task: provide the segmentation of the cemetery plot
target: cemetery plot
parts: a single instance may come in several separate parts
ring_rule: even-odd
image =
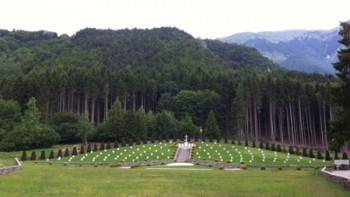
[[[84,154],[77,155],[73,155],[69,157],[65,157],[56,159],[56,161],[67,162],[135,162],[157,160],[164,160],[173,159],[174,151],[174,143],[163,143],[161,142],[157,144],[148,144],[131,146],[119,147],[120,148],[107,149],[99,151],[91,151]]]
[[[327,161],[314,158],[304,157],[300,155],[296,155],[287,153],[273,151],[257,148],[247,147],[239,145],[233,144],[227,144],[213,143],[201,142],[197,144],[194,152],[192,153],[193,159],[198,160],[206,160],[210,161],[238,163],[244,162],[245,164],[268,165],[322,165],[320,166],[328,165],[332,165],[332,161]]]

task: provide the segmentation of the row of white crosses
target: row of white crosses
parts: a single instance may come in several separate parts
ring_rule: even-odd
[[[166,145],[163,146],[161,142],[158,144],[161,146],[157,146],[157,144],[153,144],[153,150],[151,146],[149,146],[147,150],[145,145],[142,146],[142,149],[138,148],[135,148],[131,146],[128,148],[136,150],[128,154],[127,152],[127,148],[122,149],[118,148],[115,150],[117,151],[113,150],[111,152],[106,150],[100,152],[95,155],[94,156],[91,161],[94,162],[99,158],[104,158],[102,159],[105,163],[108,159],[108,158],[113,157],[114,161],[116,161],[119,159],[125,161],[131,158],[132,158],[131,161],[137,161],[142,158],[150,159],[148,158],[151,157],[155,155],[157,155],[156,157],[157,159],[164,158],[164,151],[161,149],[166,149]],[[84,161],[88,156],[94,153],[92,150],[90,153],[87,153],[80,158],[80,161]],[[74,155],[70,157],[68,161],[71,162],[75,157]],[[172,150],[169,148],[165,151],[169,152]],[[166,159],[170,159],[169,155]]]

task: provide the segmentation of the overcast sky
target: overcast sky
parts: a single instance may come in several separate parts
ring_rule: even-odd
[[[189,33],[195,37],[206,38],[215,38],[227,36],[236,33],[249,31],[253,32],[295,29],[330,29],[338,26],[340,21],[350,20],[350,0],[231,0],[0,0],[0,29],[42,30],[54,31],[60,34],[66,33],[71,35],[84,28],[88,27],[118,29],[131,28],[149,28],[165,26],[177,27]]]

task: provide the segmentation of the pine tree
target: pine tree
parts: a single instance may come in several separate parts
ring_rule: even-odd
[[[27,155],[26,151],[24,151],[22,152],[21,161],[26,161],[27,159]]]
[[[80,154],[85,154],[85,150],[84,145],[81,145],[80,152]]]
[[[109,140],[107,143],[107,145],[106,149],[111,149],[111,144]]]
[[[342,27],[338,33],[343,37],[339,41],[343,46],[338,52],[338,59],[339,61],[333,64],[334,68],[338,71],[336,73],[340,80],[339,82],[340,84],[338,87],[334,88],[334,97],[336,102],[340,108],[336,113],[335,119],[332,124],[332,128],[330,132],[330,136],[332,139],[332,146],[337,150],[339,150],[341,146],[345,144],[350,138],[350,88],[349,90],[350,84],[350,26],[350,22],[343,22],[339,25]]]
[[[348,158],[348,157],[347,153],[343,152],[342,158],[343,160],[347,160]]]
[[[114,143],[113,147],[116,148],[120,147],[119,146],[119,144],[117,140],[115,140]]]
[[[260,149],[264,149],[263,141],[262,143],[260,140],[259,147]]]
[[[41,160],[45,160],[46,158],[45,152],[44,149],[41,153],[40,157],[38,158]]]
[[[276,151],[275,144],[273,142],[271,145],[271,151]]]
[[[63,150],[59,149],[57,154],[57,158],[60,158],[58,157],[62,158],[62,151]]]
[[[281,145],[279,143],[277,146],[277,152],[282,152]]]
[[[36,156],[36,152],[34,151],[32,151],[31,155],[30,160],[36,160],[37,159]]]
[[[318,150],[317,153],[317,159],[323,159],[323,156],[320,150]]]
[[[98,144],[94,144],[93,151],[96,152],[98,150],[97,145]]]
[[[77,155],[78,153],[76,147],[73,147],[72,154],[73,155]]]
[[[67,157],[71,156],[70,155],[69,150],[70,149],[66,148],[64,156]]]
[[[211,110],[208,115],[208,117],[205,124],[206,126],[205,132],[206,136],[210,136],[215,139],[219,139],[220,135],[220,132],[215,115],[213,111],[214,110]]]
[[[334,158],[335,160],[339,160],[338,152],[336,150],[335,152],[334,155],[335,153]]]
[[[54,155],[54,151],[52,149],[50,152],[49,159],[54,159],[55,158]]]
[[[307,157],[308,156],[306,148],[303,148],[302,152],[302,156],[305,157]]]
[[[88,144],[87,149],[87,153],[90,153],[91,151],[91,146],[92,145]]]
[[[100,149],[98,150],[105,150],[105,143],[103,141],[100,145]]]
[[[315,156],[313,152],[313,149],[311,147],[309,150],[309,154],[308,154],[310,158],[314,158]]]
[[[330,154],[328,150],[326,151],[325,160],[329,161],[333,159],[332,158],[331,159]]]

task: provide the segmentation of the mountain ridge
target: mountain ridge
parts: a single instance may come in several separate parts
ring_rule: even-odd
[[[245,32],[231,35],[223,38],[219,38],[222,42],[235,43],[256,48],[261,54],[276,63],[281,65],[281,66],[290,70],[296,70],[310,73],[315,72],[325,74],[334,74],[335,70],[331,64],[337,61],[337,52],[340,48],[338,41],[340,37],[338,34],[339,27],[327,30],[288,30],[284,31],[252,32]]]

